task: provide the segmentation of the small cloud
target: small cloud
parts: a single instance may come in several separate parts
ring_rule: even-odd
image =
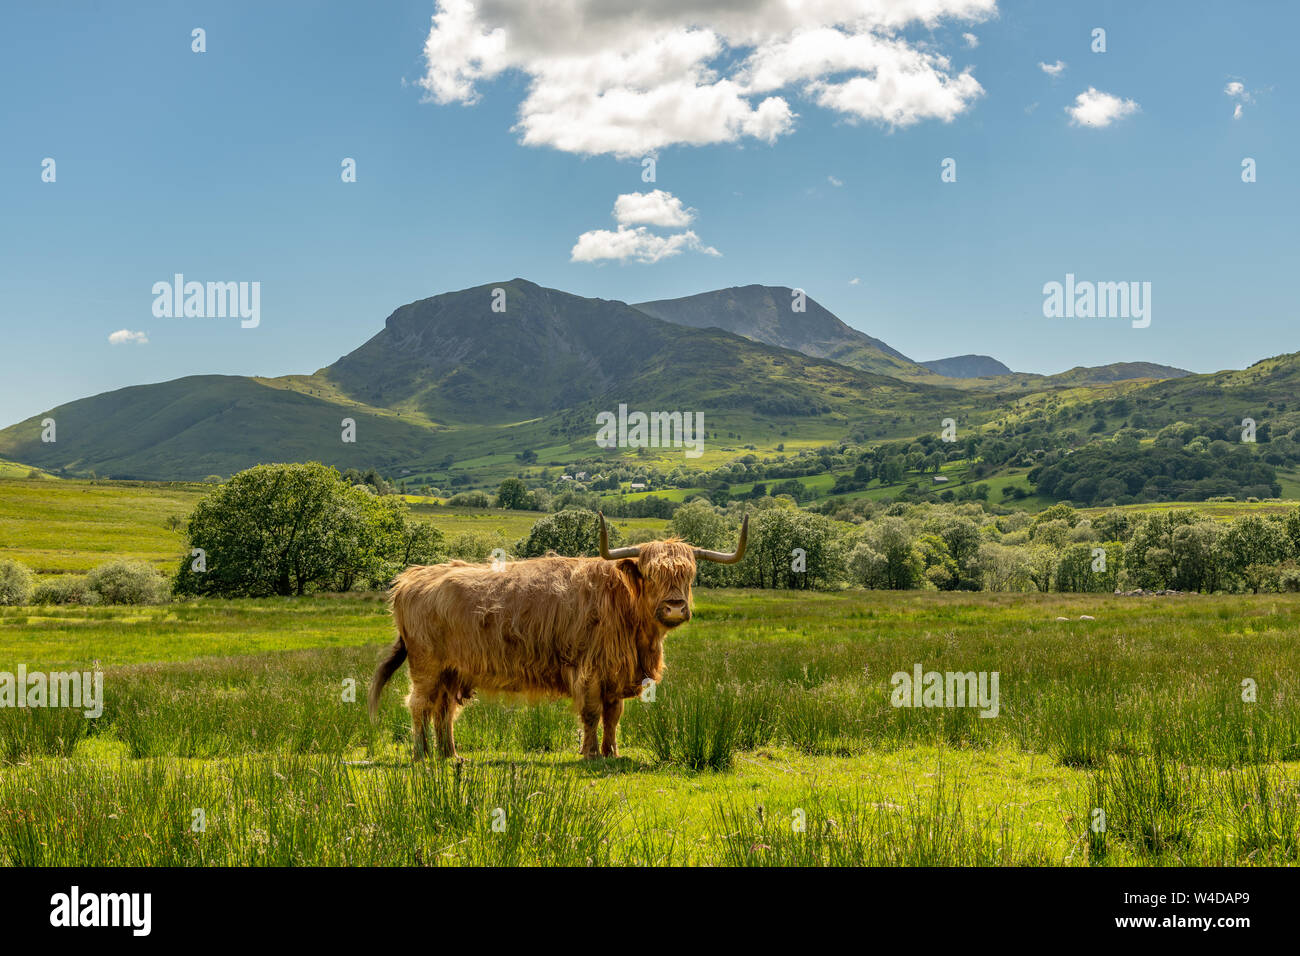
[[[962,34],[962,36],[969,48],[976,48],[979,44],[979,39],[975,34],[967,32]]]
[[[1123,99],[1092,87],[1076,96],[1075,105],[1064,108],[1071,118],[1071,124],[1096,128],[1103,128],[1111,125],[1114,121],[1139,111],[1140,107],[1133,99]]]
[[[633,260],[644,263],[653,263],[689,250],[715,256],[722,255],[717,249],[704,244],[693,230],[663,235],[651,232],[648,226],[679,228],[690,224],[695,218],[696,210],[684,206],[680,199],[665,191],[657,189],[651,192],[622,194],[617,197],[612,214],[617,223],[617,230],[596,229],[581,234],[571,251],[571,262],[592,262],[610,259],[621,261]]]
[[[571,262],[592,262],[611,259],[621,261],[633,260],[643,263],[651,264],[688,250],[715,256],[722,255],[717,249],[703,244],[695,232],[691,230],[666,236],[662,236],[652,233],[644,226],[629,228],[621,226],[616,230],[592,230],[580,235],[571,252]]]
[[[828,175],[827,179],[830,184],[836,187],[843,187],[843,182],[839,179],[833,175]]]
[[[1243,104],[1254,103],[1253,94],[1247,90],[1243,82],[1234,80],[1227,83],[1224,90],[1224,94],[1237,101],[1234,107],[1233,119],[1240,119],[1243,114]]]
[[[850,279],[848,284],[851,286],[855,286],[859,285],[861,281],[859,277],[855,277]]]
[[[644,224],[675,228],[687,226],[693,221],[696,210],[684,207],[680,199],[663,190],[656,189],[648,193],[633,193],[618,195],[612,215],[620,226]]]
[[[148,344],[148,339],[146,334],[142,331],[133,331],[126,329],[121,329],[111,333],[108,337],[108,341],[113,345],[132,344]]]
[[[1024,112],[1027,114],[1032,114],[1038,107],[1040,105],[1038,101],[1036,101],[1024,107]]]
[[[1055,63],[1051,64],[1040,61],[1038,65],[1042,71],[1052,77],[1056,77],[1063,73],[1066,68],[1066,63],[1058,59]]]

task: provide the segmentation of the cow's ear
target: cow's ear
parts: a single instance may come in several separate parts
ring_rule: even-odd
[[[643,582],[643,578],[637,560],[632,558],[625,558],[617,561],[617,566],[620,572],[633,590],[639,592]]]

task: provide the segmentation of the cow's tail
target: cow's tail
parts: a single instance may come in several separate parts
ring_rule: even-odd
[[[407,651],[403,638],[399,635],[395,640],[387,656],[378,666],[372,679],[369,690],[368,699],[369,711],[372,721],[377,720],[381,693],[385,685],[406,659]]]

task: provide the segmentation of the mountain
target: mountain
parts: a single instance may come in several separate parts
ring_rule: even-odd
[[[740,444],[831,443],[854,429],[868,429],[872,436],[905,436],[931,429],[946,415],[965,415],[972,423],[993,413],[969,393],[870,373],[716,329],[671,324],[621,302],[584,298],[517,279],[426,298],[397,308],[368,342],[314,374],[263,379],[204,375],[118,390],[74,401],[0,431],[0,457],[63,473],[151,479],[193,479],[232,473],[259,461],[317,460],[342,467],[376,467],[388,473],[448,477],[448,461],[475,478],[511,473],[515,453],[534,448],[542,461],[559,463],[607,454],[595,445],[596,415],[626,404],[630,410],[702,412],[718,462],[734,457]],[[49,416],[57,421],[57,442],[42,443],[40,421]],[[356,421],[356,442],[342,441],[344,418]]]
[[[636,303],[633,307],[648,315],[673,323],[698,328],[720,328],[752,340],[782,347],[865,371],[897,377],[918,378],[928,376],[928,371],[885,343],[850,327],[810,297],[805,296],[805,312],[795,312],[792,307],[795,290],[782,286],[747,285],[678,298]]]
[[[1077,366],[1061,373],[1045,377],[1050,381],[1064,385],[1073,385],[1096,384],[1137,379],[1154,379],[1161,380],[1185,377],[1194,374],[1187,370],[1170,366],[1144,362],[1119,362],[1101,366],[1089,367]]]
[[[988,355],[966,355],[917,363],[885,343],[847,325],[813,299],[805,296],[805,312],[795,312],[791,307],[794,290],[783,286],[745,285],[679,298],[636,303],[632,307],[650,316],[693,328],[719,328],[754,340],[830,360],[849,367],[906,380],[955,387],[1006,390],[1067,387],[1102,384],[1137,379],[1168,379],[1192,374],[1184,370],[1152,363],[1124,362],[1088,368],[1077,367],[1053,376],[1015,372]]]
[[[1050,375],[1020,372],[1013,372],[973,382],[967,381],[960,384],[978,388],[1002,390],[1015,389],[1070,388],[1143,380],[1164,380],[1181,378],[1194,374],[1186,370],[1170,366],[1141,362],[1121,362],[1092,367],[1077,366],[1063,372]]]
[[[1209,374],[1188,373],[1132,388],[1115,400],[1093,402],[1089,407],[1102,411],[1110,417],[1121,416],[1134,425],[1152,430],[1181,421],[1200,424],[1199,433],[1217,435],[1235,443],[1240,440],[1243,419],[1249,418],[1257,423],[1261,435],[1270,434],[1275,437],[1300,428],[1300,404],[1295,397],[1300,391],[1300,356],[1299,352],[1262,359],[1243,370],[1227,370]]]
[[[203,375],[120,389],[61,405],[0,432],[0,456],[72,475],[94,474],[123,478],[195,480],[213,474],[226,475],[261,462],[327,460],[341,467],[390,468],[420,453],[430,429],[385,412],[343,405],[241,376]],[[353,417],[361,440],[352,444],[343,443],[341,421]],[[41,421],[48,417],[56,420],[56,442],[41,442]]]
[[[967,354],[948,358],[919,362],[921,366],[941,376],[955,378],[974,378],[1012,374],[1011,369],[998,360],[986,355]]]

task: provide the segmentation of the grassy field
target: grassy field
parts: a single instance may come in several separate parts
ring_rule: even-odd
[[[170,572],[184,549],[184,539],[171,525],[183,521],[211,486],[195,483],[145,483],[78,480],[0,479],[0,554],[22,562],[39,574],[85,572],[99,564],[118,558],[142,559]]]
[[[145,560],[171,574],[185,548],[183,524],[197,503],[213,486],[200,483],[174,483],[0,478],[0,556],[20,561],[38,574],[83,573],[102,563],[119,558]],[[510,546],[525,535],[542,515],[538,512],[448,507],[418,496],[406,496],[412,512],[418,519],[429,521],[449,539],[467,531],[500,532]],[[614,521],[624,532],[636,528],[659,530],[667,524],[663,519],[637,518]]]
[[[474,702],[456,727],[467,764],[409,766],[405,668],[385,693],[378,727],[364,714],[364,686],[391,632],[382,602],[371,596],[196,602],[144,608],[0,609],[0,670],[103,666],[106,704],[96,721],[66,709],[0,710],[0,864],[437,863],[918,864],[1294,864],[1300,845],[1300,596],[1121,598],[1111,596],[697,591],[697,617],[668,641],[668,671],[652,702],[630,701],[623,720],[620,759],[579,761],[576,720],[563,703]],[[998,716],[982,719],[973,708],[901,708],[890,705],[891,673],[924,670],[1000,673]],[[1245,679],[1257,683],[1257,702],[1241,699]],[[1105,811],[1105,830],[1091,831],[1095,808]],[[207,829],[191,829],[200,809]]]
[[[1256,502],[1237,501],[1233,502],[1158,502],[1119,506],[1116,510],[1127,513],[1135,518],[1152,513],[1165,513],[1182,510],[1190,510],[1214,520],[1226,522],[1247,514],[1266,515],[1283,515],[1295,509],[1300,502],[1293,499],[1272,499]],[[1093,517],[1113,509],[1107,508],[1079,509],[1086,516]]]

